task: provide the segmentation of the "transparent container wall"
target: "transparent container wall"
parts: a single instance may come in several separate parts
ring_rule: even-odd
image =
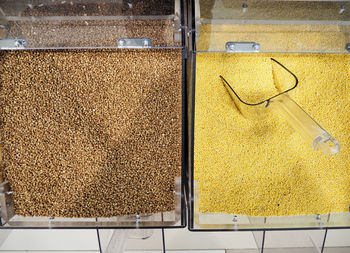
[[[190,137],[190,202],[190,222],[189,226],[191,230],[210,230],[215,231],[228,230],[232,231],[237,230],[293,229],[300,228],[304,229],[333,227],[338,228],[345,228],[350,226],[350,212],[321,214],[286,216],[260,216],[238,215],[232,213],[216,212],[199,212],[200,192],[208,198],[213,197],[211,203],[223,203],[228,200],[223,197],[221,201],[208,194],[209,187],[200,190],[196,180],[202,179],[204,172],[213,168],[205,168],[199,172],[203,174],[195,175],[195,166],[199,166],[199,162],[195,160],[195,147],[200,143],[204,148],[213,147],[210,137],[200,140],[196,137],[195,122],[208,118],[211,112],[206,108],[202,109],[205,113],[198,115],[196,110],[204,105],[198,102],[204,101],[209,105],[211,98],[219,94],[216,88],[209,91],[203,88],[204,84],[210,87],[220,87],[219,77],[226,68],[234,68],[238,62],[230,61],[231,57],[244,56],[240,53],[254,53],[258,59],[259,53],[333,53],[348,54],[350,46],[350,6],[348,1],[266,1],[194,0],[194,8],[193,29],[195,29],[195,41],[192,70],[198,76],[192,76],[189,88],[189,101],[193,103],[189,108],[191,126]],[[209,62],[211,58],[222,64],[216,68],[201,70],[207,63],[200,62],[204,59]],[[221,163],[221,152],[215,153],[214,148],[210,158],[225,169],[226,164]],[[210,178],[209,182],[213,184],[213,192],[219,192],[226,196],[233,192],[221,192],[220,187],[216,188],[215,179]],[[220,132],[219,128],[213,128],[209,131]],[[236,156],[232,155],[232,163],[235,164]],[[220,183],[225,184],[225,178],[221,178]],[[347,68],[344,68],[344,72],[339,75],[347,74]],[[225,146],[227,140],[223,140],[221,144]],[[244,191],[245,187],[243,183],[240,190]],[[217,121],[226,127],[225,122]],[[260,74],[252,72],[252,76]],[[215,116],[220,119],[222,114]],[[269,54],[270,58],[276,54]],[[205,74],[210,70],[212,74]],[[216,74],[218,79],[213,80]],[[216,108],[224,105],[215,105]],[[204,97],[208,99],[198,100]],[[225,54],[214,54],[217,52]],[[300,54],[290,54],[296,56]],[[229,151],[231,146],[227,146]]]
[[[218,209],[224,207],[220,203],[225,203],[232,194],[232,201],[235,194],[239,195],[240,192],[246,192],[250,181],[253,185],[252,179],[245,179],[247,174],[241,175],[234,171],[226,170],[227,166],[239,166],[237,161],[241,160],[240,151],[242,156],[253,162],[251,167],[245,167],[248,172],[251,168],[254,172],[254,164],[256,164],[256,158],[253,152],[250,158],[248,151],[241,149],[233,149],[237,143],[231,136],[226,139],[223,137],[220,143],[224,148],[215,150],[218,146],[213,142],[220,142],[215,138],[215,134],[211,135],[205,135],[206,139],[202,136],[196,135],[202,129],[207,133],[211,131],[218,133],[226,129],[231,128],[231,124],[236,124],[231,120],[235,117],[230,114],[229,119],[226,123],[221,116],[229,114],[216,114],[215,109],[207,109],[223,107],[223,111],[227,111],[226,104],[222,103],[214,104],[213,100],[220,100],[219,96],[227,96],[227,99],[231,99],[224,86],[222,89],[223,93],[218,93],[218,89],[214,88],[210,90],[203,89],[204,85],[211,87],[218,87],[223,86],[220,82],[220,76],[225,68],[221,68],[220,64],[223,64],[225,61],[220,62],[219,54],[228,61],[227,65],[231,67],[233,66],[231,59],[245,54],[223,53],[205,53],[199,52],[193,54],[193,58],[191,63],[192,73],[197,73],[197,76],[191,76],[189,88],[189,112],[191,125],[190,129],[190,176],[189,174],[190,195],[189,210],[190,220],[189,224],[190,230],[197,231],[209,230],[212,231],[269,230],[281,229],[285,230],[294,229],[331,228],[350,228],[350,208],[341,213],[312,214],[308,215],[303,214],[290,216],[260,216],[238,215],[231,213],[225,213]],[[196,152],[200,153],[203,150],[211,150],[208,160],[214,163],[220,164],[223,172],[216,170],[219,176],[211,174],[210,170],[219,168],[219,166],[210,167],[207,163],[202,163],[197,160],[195,156]],[[206,66],[203,62],[204,57],[214,60],[218,64],[217,69],[213,68],[213,74],[206,75],[202,68]],[[248,209],[255,204],[250,202],[250,198],[254,199],[254,194],[260,195],[260,198],[271,199],[269,196],[252,191],[252,196],[245,199],[234,200],[247,206],[244,207]],[[210,204],[209,199],[218,207],[217,212],[212,211],[214,208],[210,206],[211,211],[200,211],[201,196],[206,202]],[[210,115],[215,115],[218,120],[215,127],[207,127],[202,117],[213,119]],[[230,185],[226,183],[233,177],[242,178],[242,183],[238,183],[233,191]],[[197,179],[208,182],[202,190],[197,182]],[[304,55],[314,55],[312,54],[288,54],[297,57]],[[254,54],[248,54],[252,57],[258,57],[260,53]],[[260,204],[256,203],[256,209],[262,208]],[[258,112],[261,117],[262,112],[257,109],[253,112]],[[333,104],[335,100],[330,100],[326,103]],[[239,73],[232,71],[235,73],[245,75],[244,70]],[[212,105],[207,107],[203,104],[204,99],[206,104]],[[256,73],[252,73],[252,75],[260,75],[260,71]],[[325,76],[326,81],[333,78]],[[344,54],[332,54],[340,57]],[[344,72],[348,71],[348,67],[344,67]],[[220,155],[228,150],[224,157]],[[238,59],[235,64],[242,64]],[[339,73],[331,72],[337,77]],[[304,81],[301,85],[305,84],[305,78],[300,78]],[[218,82],[213,78],[216,74]],[[211,176],[202,176],[207,173]],[[229,109],[233,104],[231,100]],[[209,71],[210,65],[205,71]],[[348,192],[347,187],[343,191]],[[327,53],[322,56],[328,57]],[[204,74],[201,77],[198,73]],[[260,109],[268,110],[265,107]],[[280,143],[284,143],[283,138]],[[247,145],[248,142],[240,146]],[[343,142],[345,147],[347,142]],[[264,145],[259,145],[262,149]],[[256,169],[256,174],[260,176]],[[220,186],[216,183],[220,181]],[[262,193],[265,189],[260,189]],[[310,71],[306,68],[305,72]],[[227,164],[228,159],[231,162]],[[198,113],[202,110],[202,114]],[[228,121],[230,125],[226,125]],[[210,148],[214,145],[214,149]],[[296,90],[301,88],[296,87]],[[205,208],[208,208],[209,204]]]
[[[185,221],[186,217],[182,182],[181,178],[176,178],[175,183],[175,210],[173,211],[157,213],[149,215],[142,215],[120,216],[104,218],[105,217],[89,218],[77,218],[55,217],[33,217],[17,215],[13,203],[12,192],[10,191],[8,182],[0,183],[0,189],[1,227],[6,228],[61,228],[59,227],[87,228],[149,228],[184,227],[186,223]]]
[[[181,47],[181,9],[179,0],[146,1],[134,0],[126,0],[106,1],[92,0],[88,1],[74,0],[59,1],[53,0],[29,1],[15,1],[5,0],[0,3],[0,47],[6,49],[14,47],[21,48],[48,48],[113,47],[123,47],[130,46],[128,42],[123,41],[123,39],[141,39],[131,42],[131,47]]]
[[[177,0],[144,1],[136,0],[111,0],[103,1],[95,0],[79,1],[75,0],[59,1],[52,0],[34,1],[0,1],[0,49],[4,50],[13,49],[47,49],[114,48],[119,49],[138,48],[147,48],[147,50],[107,50],[119,54],[122,60],[143,58],[144,63],[147,59],[147,55],[164,52],[174,52],[180,61],[173,61],[178,67],[171,69],[172,76],[178,76],[180,89],[178,93],[181,97],[178,101],[180,106],[179,118],[184,118],[184,82],[181,72],[184,62],[182,57],[181,24],[181,1]],[[136,215],[112,217],[78,218],[38,216],[34,217],[18,215],[13,201],[15,189],[0,176],[0,191],[1,225],[8,228],[38,227],[42,228],[75,227],[94,228],[98,227],[119,228],[132,228],[139,227],[148,228],[171,227],[184,227],[186,223],[182,176],[184,168],[183,163],[184,157],[181,152],[181,173],[174,184],[175,206],[173,211],[157,213],[150,215]],[[138,74],[146,77],[147,68],[155,71],[159,68],[150,61],[143,66],[131,66],[129,71],[122,75],[127,77]],[[3,55],[9,54],[32,55],[34,59],[41,54],[50,53],[52,51],[40,50],[31,50],[29,51],[18,52],[3,51]],[[52,75],[52,71],[60,74],[67,71],[70,79],[67,83],[74,82],[74,76],[70,70],[51,67],[42,70],[44,76],[46,70]],[[115,82],[127,82],[123,78],[117,75],[103,79],[109,84]],[[73,54],[79,52],[89,52],[93,50],[52,50],[57,54],[62,53]],[[73,65],[67,60],[62,60],[56,67],[62,63],[66,66]],[[102,78],[101,74],[93,74],[95,80]],[[98,69],[94,63],[96,58],[90,62],[92,68]],[[26,76],[36,75],[31,68]],[[159,75],[155,84],[162,86]],[[113,68],[123,66],[124,64],[114,63]],[[58,78],[54,79],[47,82],[56,84]],[[152,107],[153,99],[145,109]],[[181,134],[186,128],[181,124]],[[106,52],[103,50],[94,50],[99,53]],[[165,91],[156,90],[158,95]],[[137,57],[139,52],[146,55]],[[184,142],[180,136],[181,141],[180,149]],[[106,63],[106,69],[112,69]],[[146,93],[153,89],[144,89]],[[89,68],[83,72],[89,73]],[[148,50],[148,48],[155,48],[155,50]],[[12,75],[7,73],[2,76]],[[167,74],[165,79],[170,79]],[[2,151],[0,146],[0,157]],[[144,83],[139,84],[139,88]],[[126,96],[131,96],[129,92]],[[5,60],[1,63],[5,64]]]
[[[199,202],[198,187],[195,181],[193,189],[194,192],[192,204],[193,211],[191,224],[190,225],[191,229],[196,230],[212,230],[216,231],[225,230],[247,230],[286,229],[284,230],[293,229],[327,228],[345,228],[350,227],[350,212],[344,213],[333,213],[321,215],[310,215],[288,216],[255,217],[246,215],[238,215],[222,213],[203,213],[199,212]]]
[[[196,0],[195,25],[196,31],[197,51],[223,52],[227,51],[227,43],[232,42],[253,42],[257,44],[257,48],[252,49],[246,48],[241,51],[262,52],[347,52],[348,43],[350,42],[350,3],[346,1],[252,1],[236,1],[224,0],[220,1],[210,0]],[[239,47],[230,51],[239,51]]]

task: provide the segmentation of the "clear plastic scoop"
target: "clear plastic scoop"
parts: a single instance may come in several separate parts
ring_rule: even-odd
[[[340,145],[336,139],[334,138],[307,113],[288,95],[288,92],[297,87],[298,83],[297,77],[289,70],[275,59],[271,58],[273,66],[273,77],[275,86],[280,93],[270,98],[258,103],[248,103],[242,100],[227,81],[221,75],[220,77],[233,100],[236,106],[244,117],[251,119],[257,119],[263,117],[271,111],[274,112],[279,113],[285,117],[288,122],[304,139],[314,150],[320,150],[326,154],[337,154],[340,150]],[[283,80],[280,75],[288,74],[295,80],[295,84],[293,87],[281,92]],[[284,73],[281,72],[282,69]]]

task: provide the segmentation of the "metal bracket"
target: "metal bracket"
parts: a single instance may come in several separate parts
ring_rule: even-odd
[[[4,182],[0,184],[0,197],[1,217],[5,224],[6,223],[14,216],[13,204],[12,199],[12,192],[10,191],[10,187],[8,182]]]
[[[27,47],[28,45],[28,41],[24,39],[0,39],[0,49],[23,49]]]
[[[259,43],[251,42],[227,42],[225,46],[226,50],[226,52],[236,53],[245,52],[259,52],[260,50],[260,45]]]
[[[350,43],[347,43],[345,47],[345,48],[350,54]]]
[[[152,47],[152,43],[150,39],[148,38],[122,38],[118,40],[117,45],[118,43],[118,48],[150,48]]]
[[[175,10],[174,17],[174,42],[176,43],[180,43],[181,41],[181,1],[179,0],[175,0],[174,3],[174,12]]]

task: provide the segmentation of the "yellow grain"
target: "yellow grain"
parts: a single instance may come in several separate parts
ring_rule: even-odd
[[[303,51],[321,52],[338,51],[343,52],[346,44],[350,40],[339,25],[286,25],[236,24],[202,24],[200,28],[200,33],[197,46],[197,51],[225,51],[225,44],[229,41],[251,41],[259,43],[261,45],[260,52],[269,52],[290,51],[294,52]]]
[[[332,54],[229,54],[198,53],[197,57],[194,165],[194,175],[199,187],[199,212],[216,212],[260,216],[275,216],[313,214],[322,214],[348,211],[350,200],[350,80],[350,55]],[[331,156],[312,150],[304,141],[279,115],[269,114],[262,120],[248,120],[239,113],[218,76],[222,75],[233,84],[246,99],[259,99],[271,95],[273,89],[268,88],[272,79],[270,61],[272,56],[293,71],[299,78],[300,84],[290,95],[299,104],[341,143],[341,151],[336,155]]]

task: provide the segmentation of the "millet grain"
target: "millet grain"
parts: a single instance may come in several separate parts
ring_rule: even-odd
[[[196,60],[196,95],[194,141],[194,178],[198,181],[199,209],[200,213],[225,213],[255,216],[284,216],[324,214],[340,212],[348,212],[350,201],[350,88],[350,57],[346,54],[216,54],[198,53]],[[267,98],[276,92],[273,81],[271,57],[276,59],[290,69],[299,78],[299,85],[288,94],[338,140],[342,149],[337,155],[327,155],[313,149],[288,124],[281,116],[271,113],[259,119],[247,119],[240,114],[218,75],[223,75],[245,101],[255,102]],[[283,79],[288,83],[289,75]]]

